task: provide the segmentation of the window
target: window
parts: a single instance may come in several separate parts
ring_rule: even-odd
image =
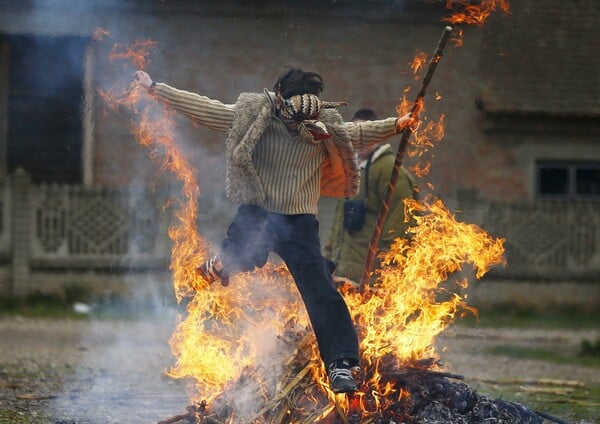
[[[539,198],[566,198],[571,199],[600,198],[600,162],[570,161],[539,161],[536,165],[536,185],[537,189],[536,193]]]
[[[50,37],[11,35],[5,37],[9,52],[8,134],[7,139],[7,166],[9,174],[19,167],[25,168],[35,182],[82,182],[82,125],[83,65],[86,39],[81,37]]]

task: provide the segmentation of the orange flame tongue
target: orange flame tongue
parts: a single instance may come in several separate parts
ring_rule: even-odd
[[[390,251],[382,255],[382,268],[377,271],[377,278],[374,287],[369,293],[348,295],[350,306],[361,331],[361,352],[367,363],[376,363],[378,358],[392,354],[400,365],[421,358],[435,356],[433,345],[434,338],[446,328],[460,309],[466,306],[461,296],[441,288],[450,275],[463,269],[464,264],[471,263],[475,269],[478,278],[484,275],[490,267],[503,261],[503,239],[494,239],[477,226],[458,222],[440,200],[419,203],[409,199],[406,203],[409,212],[414,215],[417,225],[408,230],[413,235],[410,241],[400,238],[396,239]],[[466,286],[466,279],[460,286]]]
[[[446,0],[446,7],[451,10],[455,8],[462,9],[462,11],[458,11],[454,13],[449,17],[442,20],[455,24],[463,23],[481,26],[484,24],[491,14],[499,8],[505,13],[509,13],[509,3],[505,0],[483,0],[474,4],[467,0]]]
[[[115,44],[109,55],[109,59],[112,61],[120,59],[126,59],[134,64],[137,69],[145,69],[148,63],[148,55],[149,49],[153,48],[158,42],[151,40],[144,40],[142,41],[136,41],[130,44]],[[98,30],[95,34],[99,34]]]

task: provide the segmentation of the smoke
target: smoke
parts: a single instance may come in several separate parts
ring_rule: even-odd
[[[250,372],[255,378],[241,379],[227,395],[232,397],[228,405],[241,417],[251,417],[257,413],[264,396],[273,396],[265,394],[265,387],[275,388],[282,370],[281,359],[289,356],[293,347],[282,342],[276,328],[271,324],[276,314],[261,313],[258,321],[250,322],[242,318],[234,324],[236,332],[253,341],[257,363]],[[206,155],[197,134],[202,132],[197,128],[190,128],[184,120],[177,120],[176,125],[171,128],[180,156],[188,159],[197,175],[201,190],[199,226],[201,235],[216,244],[222,239],[226,226],[235,210],[223,196],[224,166],[222,157]],[[81,398],[79,409],[87,411],[86,419],[95,419],[96,415],[90,415],[88,404],[105,402],[106,406],[98,413],[98,419],[107,415],[112,400],[119,396],[131,399],[136,412],[124,411],[120,414],[139,414],[148,408],[143,406],[147,392],[144,388],[139,395],[142,400],[138,402],[134,393],[143,387],[142,382],[149,385],[151,391],[158,385],[162,391],[163,381],[150,377],[147,382],[135,373],[144,368],[158,376],[154,351],[148,351],[152,355],[147,363],[137,361],[129,367],[123,378],[117,379],[111,375],[108,380],[102,375],[97,378]],[[172,324],[176,323],[176,315],[186,316],[185,305],[177,306],[164,299],[174,300],[172,291],[167,294],[161,288],[170,283],[170,277],[164,281],[149,281],[132,289],[133,302],[126,307],[135,309],[135,304],[143,304],[150,319],[166,315]],[[168,171],[155,177],[155,181],[161,188],[170,224],[175,223],[180,212],[181,202],[185,201],[177,175],[171,175]],[[128,334],[124,334],[110,348],[110,352],[93,352],[113,364],[129,364],[120,357],[134,354]],[[118,86],[128,86],[135,69],[130,65],[115,64],[111,80]],[[140,232],[131,232],[130,237],[130,248],[134,251],[143,251],[145,238],[144,229],[140,227]],[[194,382],[186,379],[174,381],[175,386],[166,389],[178,391],[179,396],[183,394],[182,386],[186,385],[191,392],[190,397],[201,398],[203,394],[194,391]],[[273,296],[273,287],[267,288],[259,281],[253,281],[252,296],[266,299]],[[139,174],[131,183],[132,198],[148,195],[142,191],[145,181]],[[163,161],[167,153],[155,144],[147,152],[157,162]],[[159,401],[161,407],[167,405],[171,407],[171,414],[183,409],[184,404],[178,395],[179,406],[174,408],[168,397]],[[164,347],[171,335],[164,331],[146,335],[157,341],[162,340]],[[163,369],[169,369],[177,359],[170,355],[164,355],[170,359]],[[112,390],[106,391],[107,383],[115,387],[119,395]],[[236,297],[236,288],[232,287],[229,292],[232,297]],[[211,188],[207,194],[202,191],[203,185]],[[130,142],[136,143],[132,134]],[[157,409],[154,404],[151,412]],[[219,136],[224,139],[225,133]]]
[[[232,411],[239,422],[250,422],[264,406],[267,401],[273,399],[276,394],[276,390],[280,387],[285,364],[290,358],[297,346],[284,340],[275,325],[281,317],[274,313],[262,313],[260,321],[251,323],[245,322],[239,322],[238,329],[246,327],[243,337],[253,341],[253,346],[256,350],[256,360],[254,366],[228,389],[224,395],[218,399],[212,407],[215,411],[225,408]],[[264,281],[257,280],[252,282],[261,290],[268,291],[277,290],[276,287],[263,286]]]
[[[184,382],[166,377],[164,373],[174,362],[168,343],[178,316],[184,310],[175,303],[171,279],[168,273],[140,272],[132,267],[118,287],[111,285],[111,274],[99,283],[107,288],[88,305],[90,313],[81,333],[78,345],[71,347],[77,360],[69,361],[61,389],[52,394],[57,397],[50,402],[48,414],[65,422],[108,423],[155,422],[183,409],[188,402]],[[152,36],[165,37],[159,26],[119,13],[128,10],[128,1],[104,0],[98,2],[78,1],[33,0],[9,7],[0,14],[0,32],[5,33],[10,47],[13,92],[17,78],[33,92],[48,99],[48,103],[34,107],[56,109],[71,101],[74,119],[78,120],[77,109],[82,107],[86,55],[92,45],[91,89],[108,89],[113,86],[125,87],[130,83],[135,67],[110,62],[107,54],[114,43],[147,38],[146,28],[152,28]],[[157,164],[148,157],[136,161],[120,153],[127,146],[121,143],[137,144],[127,124],[120,126],[123,120],[113,111],[101,116],[106,106],[96,97],[94,118],[102,117],[104,122],[95,124],[95,141],[100,148],[111,142],[113,147],[97,160],[96,178],[109,185],[118,181],[121,173],[129,172],[129,197],[123,206],[142,205],[149,208],[135,211],[141,223],[161,223],[168,219],[169,210],[163,208],[169,199],[179,195],[177,182],[167,175],[157,175]],[[175,135],[186,155],[194,159],[206,186],[222,187],[224,172],[220,157],[207,155],[197,135],[192,138],[190,129],[182,125],[181,132]],[[224,230],[213,222],[227,216],[226,202],[220,194],[204,193],[202,202],[208,205],[203,211],[202,221],[214,239],[219,238]],[[131,225],[128,250],[143,256],[148,250],[149,238],[166,239],[166,227],[148,227]],[[102,40],[92,40],[96,28],[104,28],[110,34]],[[153,57],[158,64],[163,61],[159,50]],[[76,93],[75,98],[66,99],[64,92],[69,91]],[[153,202],[153,195],[164,203]]]
[[[72,372],[65,375],[62,389],[51,403],[48,412],[56,419],[61,419],[65,422],[106,423],[130,423],[153,422],[172,415],[187,403],[185,393],[181,385],[165,377],[161,372],[168,364],[170,357],[165,341],[172,330],[175,315],[173,308],[163,307],[161,316],[150,319],[121,321],[113,319],[91,319],[85,327],[86,331],[81,336],[81,340],[76,348],[79,354],[76,367]],[[147,281],[151,284],[159,283]]]

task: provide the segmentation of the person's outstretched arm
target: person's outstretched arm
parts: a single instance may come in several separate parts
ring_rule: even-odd
[[[411,117],[409,113],[399,118],[393,117],[370,121],[346,122],[344,124],[350,133],[353,145],[358,148],[375,144],[381,144],[391,137],[401,132],[408,125],[412,126],[416,124],[416,120]]]
[[[169,105],[189,118],[198,124],[217,131],[228,131],[232,122],[235,109],[235,105],[225,104],[219,101],[191,92],[174,88],[164,83],[154,82],[146,72],[142,71],[136,71],[134,75],[134,81],[147,90],[160,100]]]

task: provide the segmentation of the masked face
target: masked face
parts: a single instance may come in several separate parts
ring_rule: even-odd
[[[287,99],[281,99],[280,114],[283,120],[290,123],[299,123],[306,120],[316,119],[318,117],[321,106],[321,102],[317,96],[312,94],[302,94],[293,96]]]

